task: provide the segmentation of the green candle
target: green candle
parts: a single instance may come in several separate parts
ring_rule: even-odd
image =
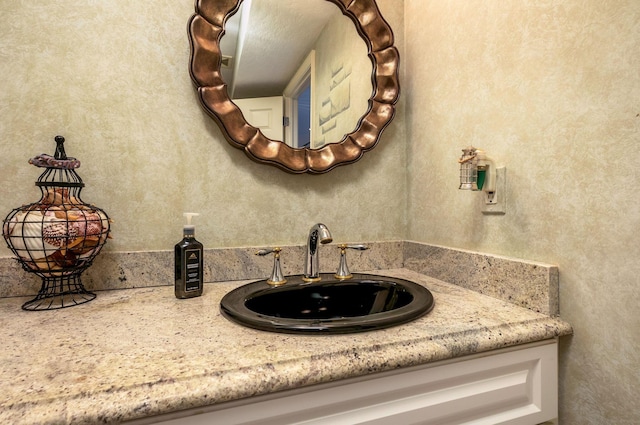
[[[484,185],[486,174],[486,169],[478,169],[477,172],[477,184],[478,190],[482,190],[482,189]]]

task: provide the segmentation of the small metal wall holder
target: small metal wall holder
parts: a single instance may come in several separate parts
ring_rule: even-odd
[[[458,161],[460,165],[460,184],[459,189],[464,190],[471,190],[475,191],[479,190],[477,183],[478,178],[477,171],[477,150],[472,146],[464,149],[461,157]]]
[[[50,310],[75,306],[95,299],[96,295],[92,292],[86,290],[81,280],[81,275],[91,264],[109,238],[110,230],[110,219],[102,209],[82,201],[79,195],[85,184],[75,170],[81,165],[79,160],[67,156],[64,149],[64,136],[55,136],[56,150],[54,156],[44,154],[31,158],[28,162],[38,167],[46,168],[35,183],[40,188],[42,196],[39,201],[13,209],[3,221],[3,236],[8,246],[25,271],[33,273],[42,279],[42,285],[36,297],[22,305],[23,310]]]
[[[486,215],[504,215],[506,212],[506,167],[503,166],[497,167],[493,159],[488,156],[484,150],[470,146],[462,150],[463,154],[458,161],[460,165],[460,182],[459,189],[475,191],[481,191],[483,195],[482,213]]]

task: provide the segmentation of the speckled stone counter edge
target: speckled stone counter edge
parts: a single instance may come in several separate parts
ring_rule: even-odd
[[[348,261],[351,271],[369,271],[391,269],[402,267],[494,297],[548,315],[558,315],[558,268],[553,265],[408,241],[367,242],[370,249],[366,251],[348,251]],[[105,251],[98,256],[94,263],[82,276],[85,287],[92,291],[123,289],[173,284],[173,251],[115,252]],[[255,255],[257,247],[205,249],[205,282],[215,282],[266,278],[270,273],[273,261],[271,256],[260,257]],[[24,271],[14,258],[0,258],[0,298],[35,295],[40,287],[40,279]],[[302,245],[282,246],[281,263],[284,275],[302,273],[306,248]],[[321,250],[321,271],[336,270],[339,262],[339,251],[335,245],[326,245]]]

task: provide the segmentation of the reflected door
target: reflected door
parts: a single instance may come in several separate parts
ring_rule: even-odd
[[[295,147],[300,148],[306,148],[310,147],[311,139],[311,88],[309,84],[303,91],[297,99],[297,109],[296,120],[295,122],[297,126],[297,139]]]
[[[274,96],[272,97],[267,97],[243,99],[234,99],[234,103],[238,105],[242,111],[245,119],[255,127],[259,128],[266,137],[273,140],[284,140],[283,113],[283,96]]]

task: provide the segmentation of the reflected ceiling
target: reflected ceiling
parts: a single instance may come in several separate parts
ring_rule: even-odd
[[[223,78],[229,87],[229,94],[232,99],[277,96],[282,95],[285,87],[313,46],[326,23],[335,15],[342,15],[340,9],[333,4],[324,0],[245,0],[239,11],[226,22],[225,27],[226,32],[220,41],[221,52],[225,58],[221,70]],[[240,21],[244,21],[240,30]]]

